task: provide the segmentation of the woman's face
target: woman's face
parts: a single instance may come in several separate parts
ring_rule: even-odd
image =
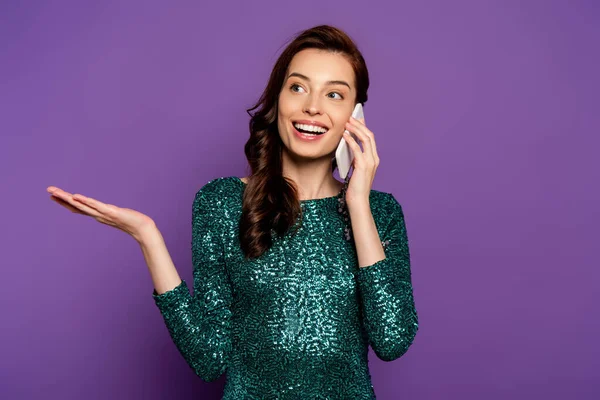
[[[356,93],[354,72],[350,64],[343,55],[316,49],[305,49],[295,55],[288,68],[278,101],[278,129],[280,137],[290,155],[295,157],[312,159],[325,157],[329,160],[336,149],[342,137],[345,126],[350,117],[355,104]],[[327,131],[325,133],[315,132],[319,136],[301,136],[300,130],[311,129],[305,125],[316,125],[324,127]],[[298,121],[304,122],[299,126],[295,125]]]

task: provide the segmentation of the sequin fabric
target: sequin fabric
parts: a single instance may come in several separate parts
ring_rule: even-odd
[[[370,205],[387,258],[359,269],[355,246],[343,233],[348,222],[340,211],[340,194],[331,197],[300,201],[303,219],[295,235],[288,234],[281,238],[273,234],[273,246],[259,258],[246,261],[240,248],[238,229],[245,183],[235,176],[212,179],[198,191],[193,202],[192,228],[193,296],[185,280],[174,289],[159,295],[155,290],[152,295],[173,341],[188,364],[201,379],[210,383],[226,373],[223,399],[375,399],[375,394],[368,366],[368,345],[381,360],[392,361],[402,356],[412,343],[418,329],[418,320],[413,297],[407,235],[401,206],[391,194],[374,190],[370,194]]]

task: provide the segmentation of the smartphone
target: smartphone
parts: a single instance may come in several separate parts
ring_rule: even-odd
[[[335,152],[335,156],[340,177],[344,180],[348,174],[354,158],[354,154],[352,150],[348,145],[343,136]],[[353,118],[358,119],[364,118],[363,107],[361,103],[357,103],[353,111],[352,116]],[[352,132],[351,134],[358,143],[360,143],[358,139]]]

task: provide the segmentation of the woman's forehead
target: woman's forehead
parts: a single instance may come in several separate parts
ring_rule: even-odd
[[[335,53],[326,51],[311,49],[306,49],[296,54],[293,58],[288,67],[286,78],[292,74],[297,74],[301,77],[306,78],[312,83],[325,82],[333,80],[353,81],[354,72],[351,65],[346,58],[340,53]]]

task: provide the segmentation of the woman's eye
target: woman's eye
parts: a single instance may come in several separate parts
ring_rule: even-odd
[[[299,85],[297,84],[294,84],[290,85],[290,90],[292,90],[292,92],[299,92],[295,90],[295,88],[299,88],[301,89],[303,88]],[[340,93],[334,92],[332,92],[328,94],[331,94],[338,95],[340,100],[344,99],[343,98],[343,97]]]
[[[290,87],[291,90],[294,91],[295,91],[294,88],[296,87],[300,88],[300,86],[296,84],[292,84]]]

